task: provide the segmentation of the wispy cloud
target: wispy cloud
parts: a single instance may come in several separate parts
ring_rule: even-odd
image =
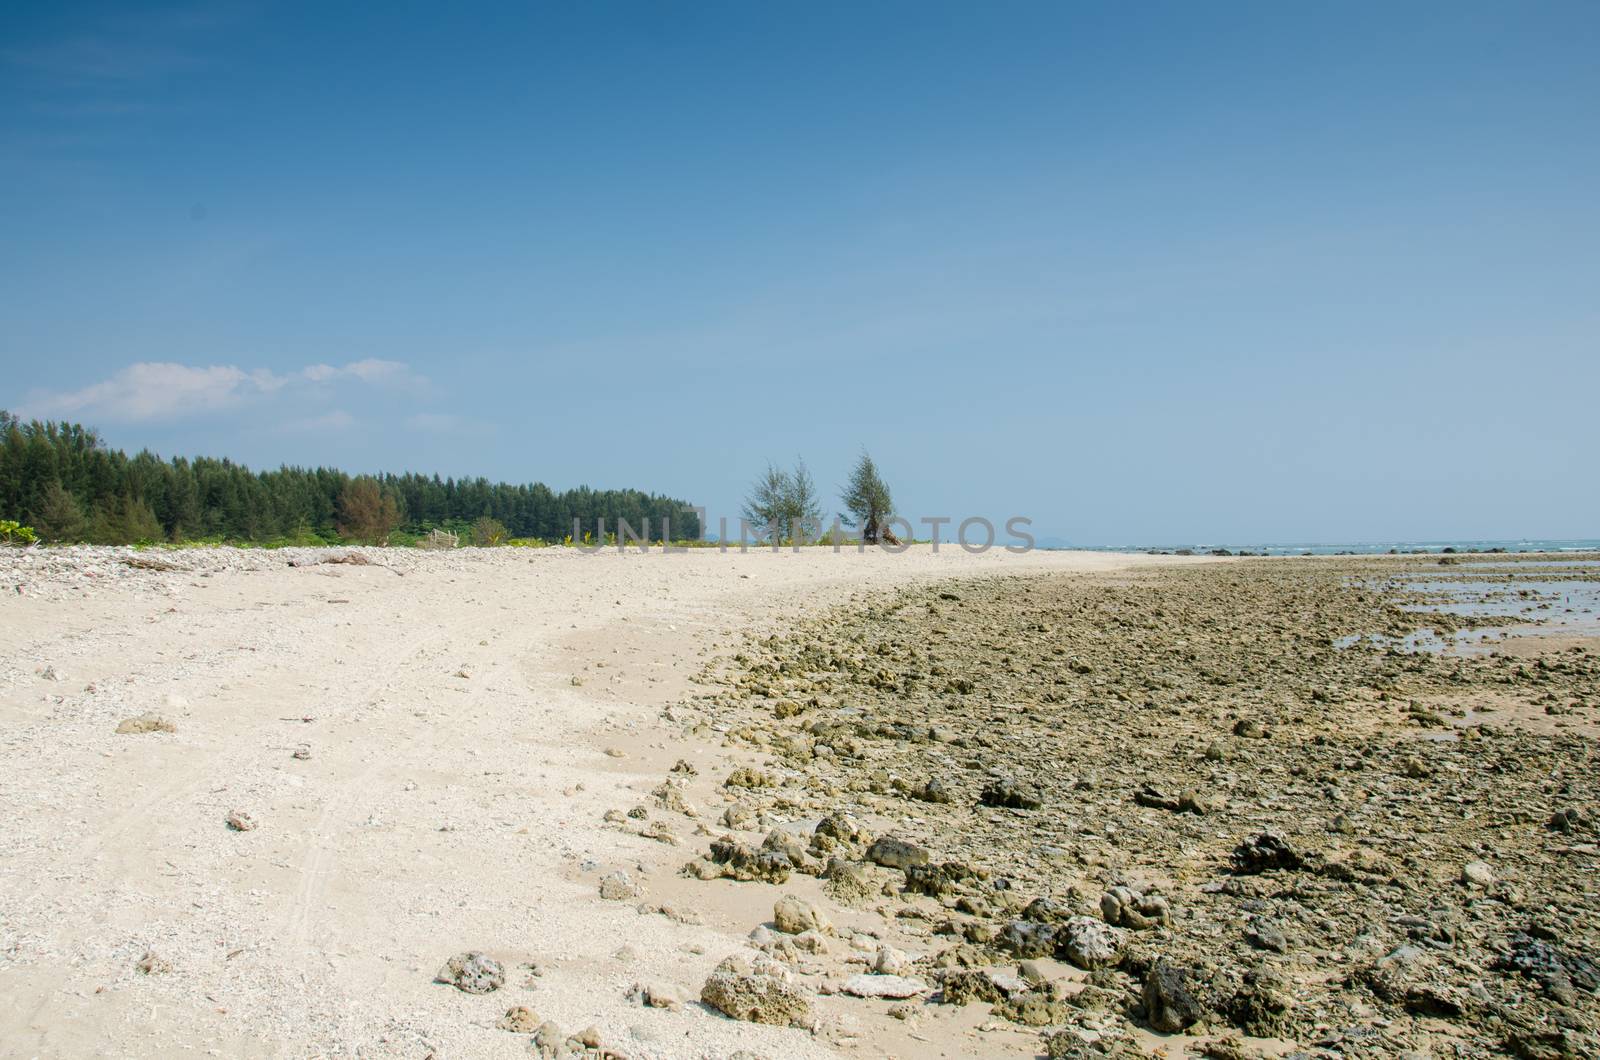
[[[412,372],[408,365],[396,361],[373,358],[368,358],[338,366],[315,364],[301,371],[300,376],[312,382],[330,382],[349,379],[369,384],[384,385],[413,389],[425,383],[424,378]]]
[[[452,414],[432,412],[421,412],[407,418],[406,425],[413,429],[427,431],[446,432],[455,430],[461,426],[460,418]]]
[[[101,146],[129,128],[137,128],[163,115],[206,106],[202,94],[177,92],[186,80],[225,61],[228,46],[254,14],[253,5],[224,2],[173,7],[165,10],[110,10],[86,13],[63,10],[61,17],[29,34],[24,27],[0,40],[0,72],[14,90],[10,99],[15,126],[32,125],[32,130],[15,129],[0,146],[0,164],[10,168],[47,165],[83,146]]]
[[[171,421],[220,412],[294,388],[326,388],[344,381],[366,386],[398,387],[421,392],[428,382],[401,362],[370,358],[338,366],[317,364],[288,374],[264,369],[249,370],[233,365],[194,366],[167,362],[141,362],[128,366],[111,377],[76,390],[35,392],[18,412],[26,419],[74,418],[121,422]],[[328,422],[322,426],[348,426],[351,420]],[[329,417],[349,414],[334,412]]]
[[[281,425],[281,430],[290,433],[322,433],[330,431],[344,430],[355,426],[357,420],[353,415],[342,409],[335,409],[324,414],[287,421]]]
[[[41,39],[15,41],[0,50],[0,62],[66,83],[132,83],[159,80],[206,66],[208,46],[217,31],[236,25],[244,18],[245,8],[220,4],[171,9],[163,12],[112,13],[82,21],[69,32]]]
[[[203,60],[179,47],[148,40],[135,41],[119,40],[107,35],[84,35],[0,51],[0,59],[11,65],[69,82],[135,82],[152,80],[199,67]]]

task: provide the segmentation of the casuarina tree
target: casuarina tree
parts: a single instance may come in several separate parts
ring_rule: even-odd
[[[784,540],[801,540],[809,530],[819,528],[821,520],[821,506],[813,479],[803,460],[799,460],[793,470],[786,470],[769,463],[764,474],[753,484],[744,504],[743,515],[746,522],[762,530],[764,536],[775,535],[775,544]]]
[[[860,530],[864,542],[876,544],[889,533],[886,524],[893,514],[893,504],[889,488],[880,475],[870,455],[863,451],[840,498],[848,512],[840,514],[846,525]]]

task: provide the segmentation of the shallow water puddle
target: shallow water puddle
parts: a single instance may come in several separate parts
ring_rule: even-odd
[[[1513,637],[1558,636],[1600,636],[1600,569],[1595,580],[1544,577],[1552,566],[1593,567],[1593,561],[1549,561],[1520,570],[1511,564],[1484,562],[1460,565],[1475,568],[1493,567],[1512,577],[1500,580],[1459,579],[1449,574],[1410,572],[1383,580],[1375,586],[1385,591],[1424,599],[1400,605],[1403,610],[1420,614],[1447,614],[1469,619],[1477,618],[1515,621],[1449,631],[1421,628],[1399,638],[1378,634],[1354,634],[1335,639],[1333,647],[1344,650],[1362,643],[1409,653],[1487,652],[1497,643]]]

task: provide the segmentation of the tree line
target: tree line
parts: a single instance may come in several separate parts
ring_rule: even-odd
[[[338,469],[290,467],[258,472],[229,460],[205,457],[164,459],[146,450],[132,456],[109,448],[95,431],[77,423],[22,421],[0,409],[0,516],[22,521],[47,541],[111,544],[197,540],[314,544],[350,540],[382,542],[394,534],[415,536],[439,528],[481,539],[498,524],[504,536],[559,541],[574,533],[574,521],[586,529],[625,521],[657,538],[667,524],[673,539],[698,539],[701,523],[686,501],[633,489],[593,490],[586,486],[558,492],[542,484],[492,483],[483,478],[443,478],[412,473],[353,476]]]

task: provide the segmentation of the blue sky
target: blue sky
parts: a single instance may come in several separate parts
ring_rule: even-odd
[[[1600,7],[1592,3],[416,4],[73,5],[13,2],[0,14],[0,407],[95,424],[116,446],[231,456],[256,466],[297,463],[660,489],[729,513],[765,462],[803,456],[830,492],[863,445],[880,461],[910,515],[1030,515],[1038,532],[1086,543],[1600,535],[1600,195]]]

